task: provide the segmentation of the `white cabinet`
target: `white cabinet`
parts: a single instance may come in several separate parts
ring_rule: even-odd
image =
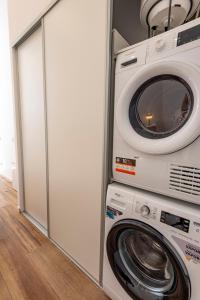
[[[20,187],[21,210],[25,205],[25,211],[35,220],[48,230],[50,238],[58,245],[84,270],[99,283],[100,278],[102,251],[101,243],[102,237],[102,209],[105,196],[105,148],[105,129],[107,125],[107,87],[108,75],[107,69],[108,39],[109,31],[108,12],[109,0],[61,0],[41,18],[42,27],[31,33],[24,41],[23,37],[16,45],[18,62],[17,69],[19,76],[19,96],[17,91],[20,106],[21,118],[18,114],[18,107],[16,105],[18,134],[19,179],[24,186],[24,196]]]
[[[20,94],[19,101],[21,116],[22,150],[23,154],[24,192],[24,204],[26,213],[46,229],[47,227],[47,202],[46,167],[46,152],[45,121],[43,71],[42,42],[42,30],[39,28],[17,48],[18,62],[19,86]]]
[[[8,6],[9,25],[10,33],[10,39],[12,43],[14,43],[18,37],[25,33],[25,29],[26,30],[39,18],[48,8],[51,5],[56,1],[54,0],[16,0],[7,0]]]
[[[45,41],[47,109],[48,125],[49,180],[50,237],[61,247],[83,268],[98,281],[99,279],[100,251],[102,194],[104,151],[104,138],[105,116],[107,38],[108,31],[107,16],[107,0],[62,0],[44,17]]]

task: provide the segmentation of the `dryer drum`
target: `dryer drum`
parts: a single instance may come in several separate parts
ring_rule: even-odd
[[[110,264],[113,271],[120,284],[133,299],[138,300],[168,300],[173,299],[190,300],[190,282],[188,273],[184,264],[180,256],[168,240],[166,240],[157,230],[142,222],[128,219],[126,220],[120,221],[113,226],[107,237],[107,253]]]

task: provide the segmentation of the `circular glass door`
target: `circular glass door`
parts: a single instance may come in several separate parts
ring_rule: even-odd
[[[200,75],[200,69],[193,65],[183,62],[166,60],[142,66],[136,73],[133,69],[133,74],[127,73],[127,81],[123,88],[116,95],[115,118],[117,130],[126,143],[134,149],[144,153],[157,155],[173,153],[184,148],[189,145],[200,136],[200,107],[199,103],[200,99],[200,87],[198,79]],[[121,75],[119,73],[119,84]]]
[[[152,78],[140,86],[134,95],[130,103],[129,112],[129,119],[132,126],[135,131],[142,136],[147,138],[154,139],[164,138],[173,134],[183,127],[191,115],[193,107],[193,94],[189,85],[182,79],[173,75],[160,75]]]
[[[117,223],[111,230],[107,239],[107,254],[113,271],[116,277],[122,286],[133,299],[138,300],[152,300],[175,299],[190,300],[190,281],[185,267],[182,260],[176,251],[169,242],[164,239],[163,236],[154,229],[147,225],[141,222],[132,220],[124,220]]]

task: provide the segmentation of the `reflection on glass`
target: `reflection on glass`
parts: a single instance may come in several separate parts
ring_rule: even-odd
[[[119,242],[119,249],[121,249],[121,258],[128,271],[135,277],[140,281],[142,280],[142,284],[149,289],[154,290],[158,290],[162,291],[167,290],[172,286],[174,279],[174,272],[172,264],[165,250],[159,242],[154,240],[151,236],[136,230],[127,230],[120,235]]]
[[[147,122],[146,126],[149,127],[151,127],[151,125],[153,118],[153,114],[149,113],[145,116],[145,118]]]

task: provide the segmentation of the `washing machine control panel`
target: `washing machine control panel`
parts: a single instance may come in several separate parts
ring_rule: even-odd
[[[142,203],[138,201],[137,200],[136,205],[135,212],[141,216],[145,218],[152,219],[156,219],[157,212],[157,208],[155,207],[153,207],[147,203]]]
[[[176,215],[163,211],[161,213],[160,222],[165,223],[167,225],[171,226],[180,230],[187,233],[189,232],[190,224],[190,220],[186,219]]]

